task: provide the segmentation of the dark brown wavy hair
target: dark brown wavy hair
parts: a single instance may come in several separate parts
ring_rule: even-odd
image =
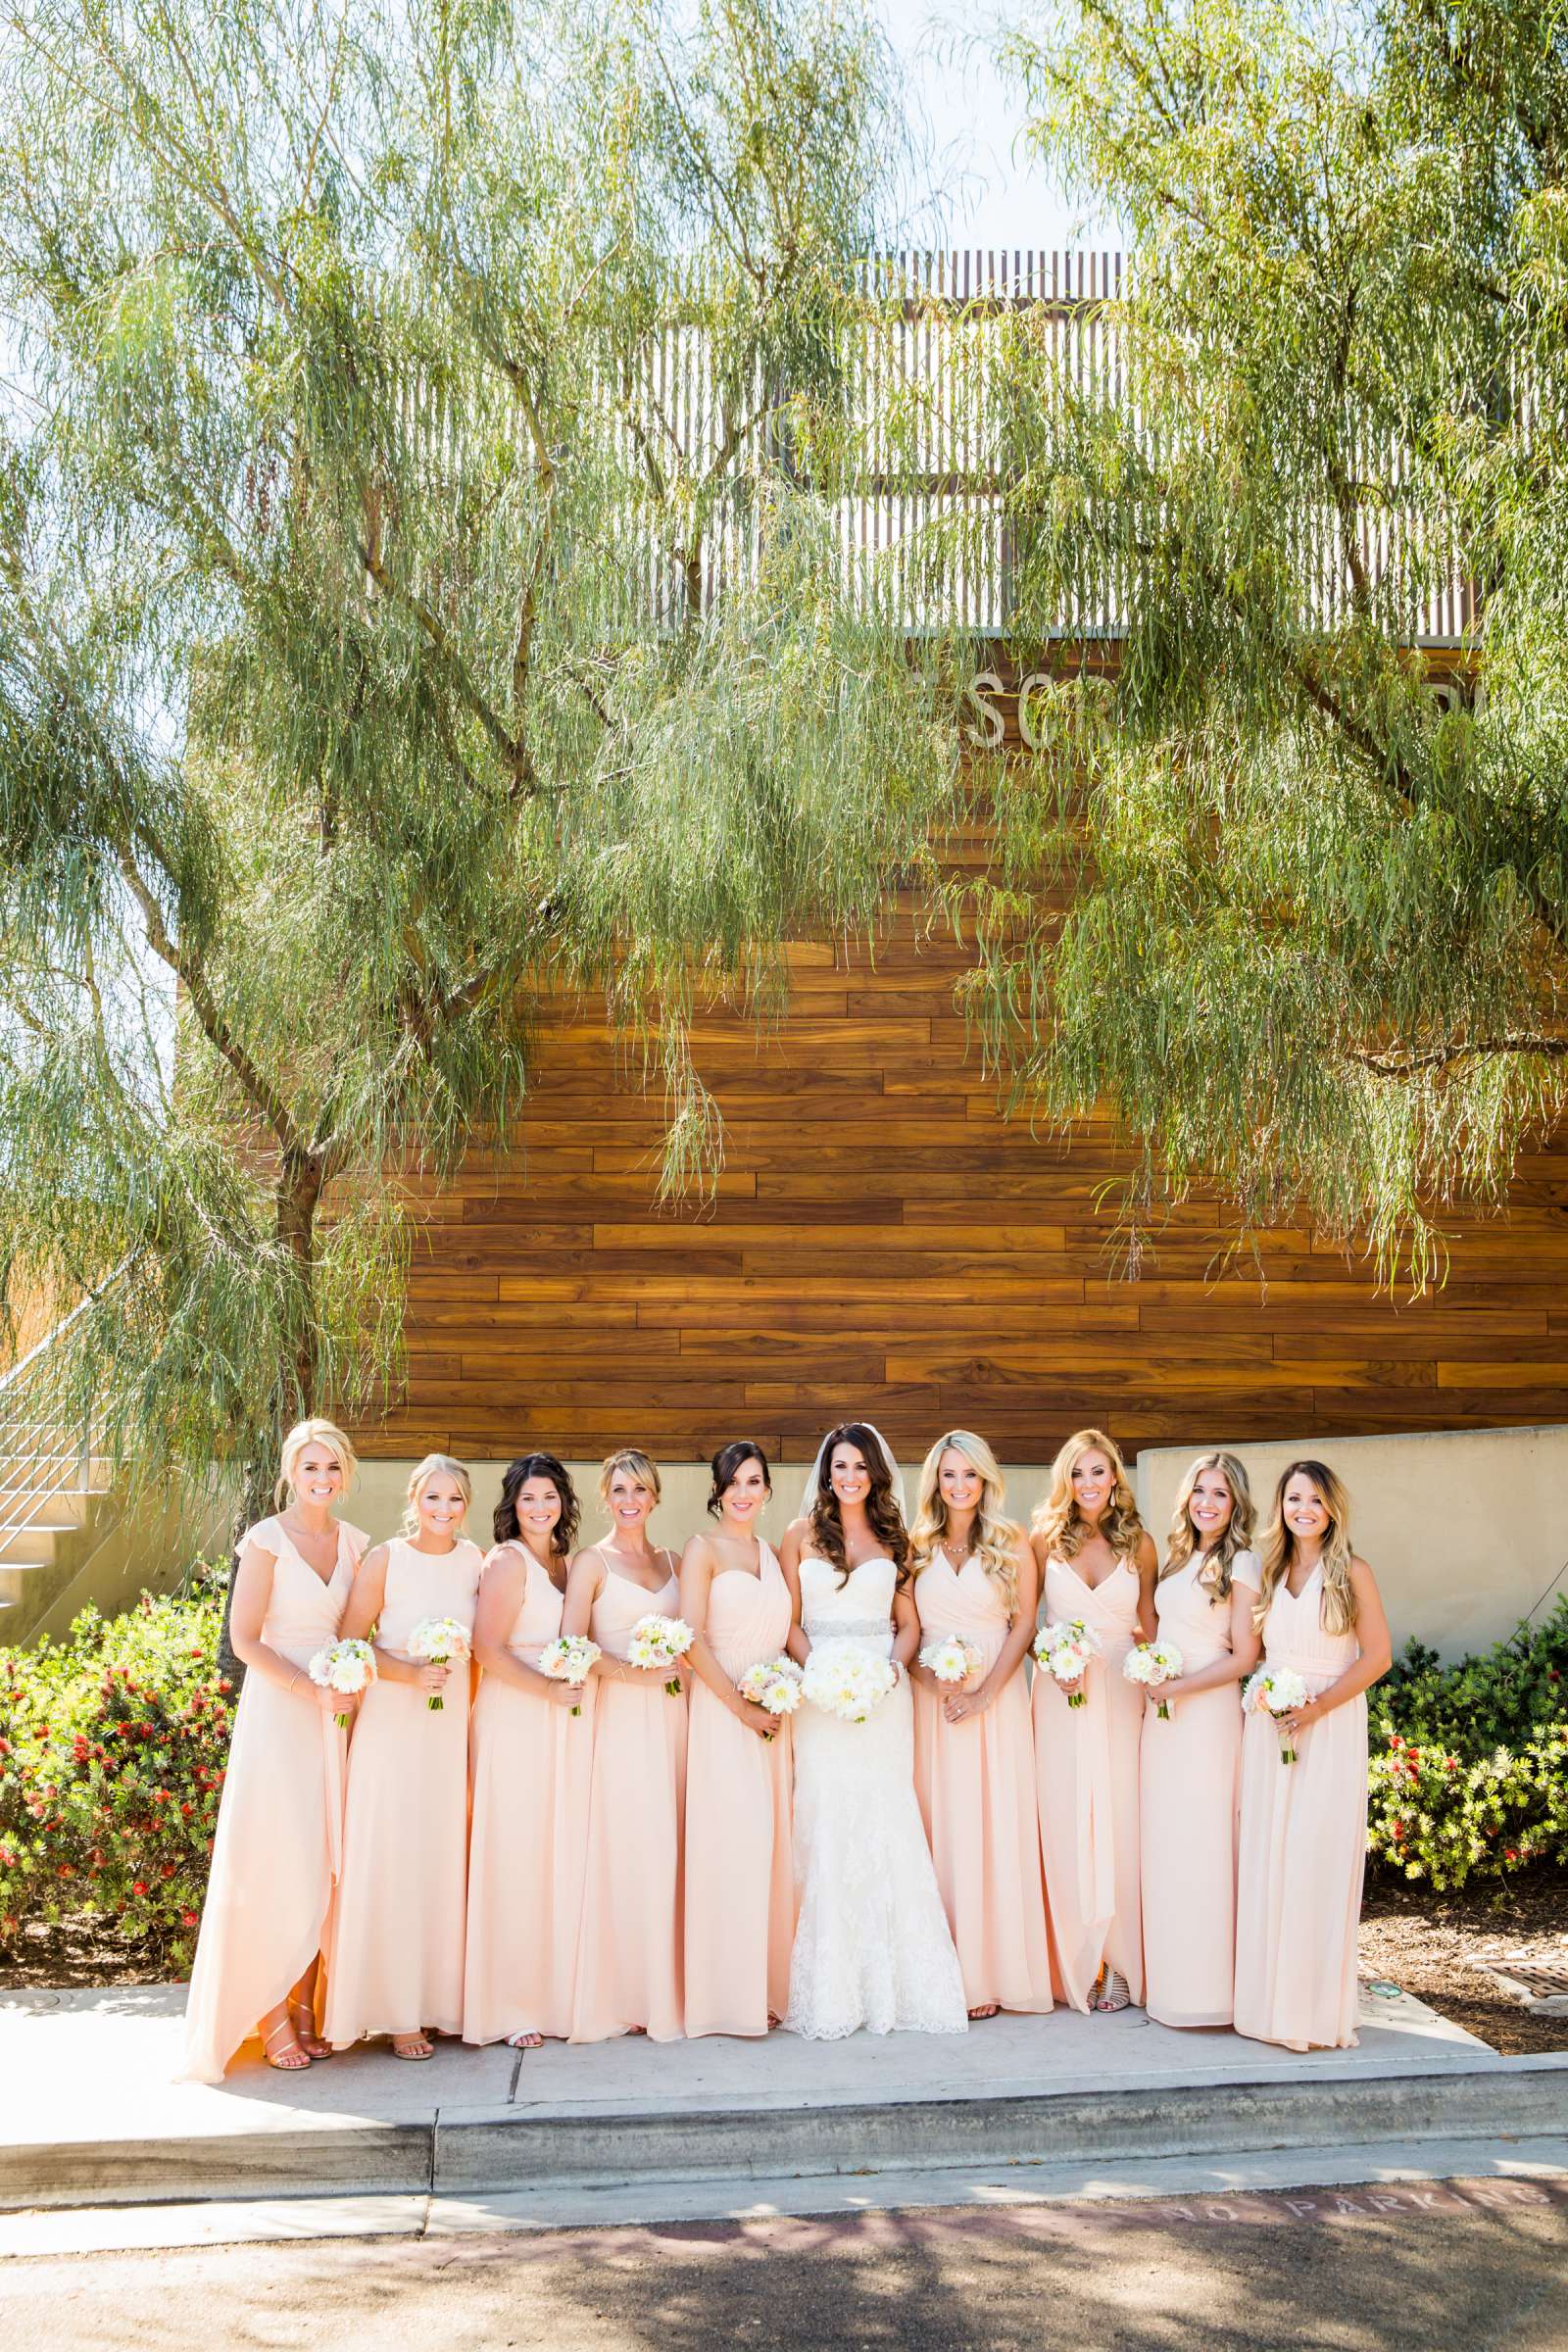
[[[872,1531],[897,1569],[897,1587],[902,1590],[909,1579],[910,1543],[893,1490],[891,1473],[876,1435],[863,1423],[849,1422],[831,1429],[821,1448],[817,1487],[810,1513],[811,1542],[816,1551],[837,1569],[841,1587],[849,1581],[850,1572],[839,1503],[831,1483],[832,1454],[840,1445],[850,1445],[861,1453],[871,1482],[865,1507]]]
[[[561,1515],[551,1533],[552,1549],[563,1560],[574,1549],[579,1520],[579,1505],[573,1484],[563,1462],[550,1452],[537,1451],[514,1460],[507,1468],[493,1521],[495,1540],[498,1544],[522,1541],[515,1504],[522,1486],[535,1477],[547,1479],[556,1487],[562,1505]]]

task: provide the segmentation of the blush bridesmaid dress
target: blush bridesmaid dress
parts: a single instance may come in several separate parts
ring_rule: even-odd
[[[1282,1762],[1280,1731],[1267,1714],[1249,1710],[1244,1726],[1234,2022],[1237,2033],[1293,2049],[1357,2046],[1357,1936],[1364,1875],[1367,1805],[1367,1702],[1361,1692],[1315,1723],[1298,1738],[1296,1762]],[[1360,1653],[1355,1633],[1328,1634],[1321,1625],[1322,1582],[1319,1565],[1297,1597],[1280,1581],[1263,1628],[1263,1663],[1296,1669],[1314,1695],[1339,1678]]]
[[[255,2035],[260,2020],[283,2001],[322,1947],[341,1860],[346,1737],[305,1683],[291,1692],[254,1669],[246,1675],[236,1710],[186,2011],[186,2079],[217,2084],[239,2047]],[[367,1536],[340,1521],[334,1572],[324,1581],[299,1551],[279,1520],[269,1516],[240,1540],[273,1555],[274,1567],[261,1641],[303,1671],[318,1649],[335,1640]]]
[[[917,1685],[913,1687],[915,1786],[944,1905],[962,1973],[966,2007],[1042,2013],[1053,2007],[1038,1807],[1027,1690],[1022,1663],[991,1706],[956,1725],[947,1721],[942,1698]],[[974,1553],[956,1570],[940,1547],[912,1582],[923,1646],[949,1637],[962,1638],[982,1653],[977,1684],[992,1667],[1010,1631],[1003,1592]]]
[[[1124,1558],[1093,1589],[1070,1562],[1054,1557],[1047,1562],[1044,1581],[1045,1622],[1083,1620],[1102,1643],[1084,1678],[1085,1704],[1075,1709],[1044,1667],[1034,1673],[1031,1697],[1044,1873],[1054,1958],[1066,2001],[1086,2013],[1101,1970],[1109,1966],[1126,1978],[1134,2004],[1142,2004],[1144,1984],[1140,1887],[1139,1767],[1144,1709],[1143,1690],[1123,1678],[1122,1663],[1137,1639],[1139,1577],[1135,1566]]]
[[[680,1847],[685,1783],[688,1701],[665,1690],[663,1677],[652,1672],[637,1683],[601,1680],[596,1699],[583,1899],[570,2038],[576,2042],[608,2038],[641,2028],[657,2040],[677,2038],[683,2032]],[[679,1581],[672,1571],[663,1586],[651,1591],[620,1574],[601,1549],[606,1577],[591,1613],[590,1637],[608,1656],[625,1659],[632,1629],[645,1614],[679,1615]]]
[[[462,2031],[466,1886],[469,1668],[458,1660],[449,1675],[440,1711],[429,1711],[426,1692],[413,1684],[377,1679],[362,1699],[350,1748],[341,1884],[328,1959],[325,2035],[339,2049],[368,2035],[409,2034],[426,2029],[456,2035]],[[412,1630],[424,1618],[453,1618],[471,1634],[483,1558],[476,1544],[463,1538],[448,1554],[427,1554],[400,1536],[389,1542],[384,1602],[375,1637],[377,1645],[405,1658]]]
[[[685,1811],[684,1896],[684,2003],[686,2034],[761,2035],[786,2010],[796,1911],[791,1827],[793,1766],[790,1718],[779,1717],[770,1742],[741,1723],[718,1695],[694,1676],[690,1688]],[[710,1580],[705,1637],[718,1664],[731,1680],[782,1652],[793,1615],[789,1590],[773,1549],[760,1539],[760,1571],[720,1570]]]
[[[1173,1700],[1166,1721],[1146,1704],[1141,1748],[1142,1914],[1148,2014],[1173,2028],[1223,2027],[1232,2023],[1235,1965],[1236,1884],[1242,1740],[1240,1690],[1234,1683]],[[1186,1673],[1196,1673],[1231,1653],[1229,1600],[1211,1604],[1195,1557],[1157,1584],[1154,1597],[1159,1635],[1175,1642]],[[1243,1550],[1232,1561],[1234,1586],[1255,1595],[1261,1573],[1255,1554]]]
[[[484,1675],[473,1708],[470,1737],[471,1823],[464,1990],[464,2039],[479,2044],[530,2033],[564,2040],[570,2031],[580,1919],[597,1686],[592,1678],[576,1695],[580,1716],[537,1692]],[[564,1598],[542,1563],[529,1553],[523,1598],[508,1639],[511,1653],[531,1667],[560,1633]]]

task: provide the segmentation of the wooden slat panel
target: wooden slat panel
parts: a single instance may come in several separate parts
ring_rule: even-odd
[[[1073,1426],[1103,1421],[1134,1453],[1141,1446],[1560,1421],[1568,1410],[1568,1138],[1533,1146],[1506,1220],[1454,1218],[1451,1269],[1444,1291],[1415,1300],[1380,1297],[1364,1266],[1328,1238],[1296,1226],[1261,1239],[1262,1288],[1250,1259],[1224,1265],[1224,1212],[1200,1200],[1183,1204],[1135,1282],[1114,1269],[1095,1194],[1126,1166],[1107,1122],[1097,1118],[1067,1144],[1005,1121],[951,1004],[962,956],[907,920],[870,956],[812,941],[792,952],[802,1010],[759,1047],[742,1019],[704,1016],[697,1057],[724,1116],[728,1149],[716,1199],[676,1208],[657,1202],[662,1110],[583,1004],[540,1036],[537,1086],[513,1133],[484,1138],[460,1178],[438,1196],[415,1173],[408,1189],[431,1213],[413,1257],[407,1393],[363,1442],[369,1454],[408,1454],[437,1444],[477,1457],[540,1443],[578,1456],[636,1440],[670,1458],[695,1458],[743,1430],[795,1459],[808,1455],[827,1421],[854,1411],[873,1417],[906,1457],[955,1421],[980,1427],[1007,1459],[1046,1459]]]

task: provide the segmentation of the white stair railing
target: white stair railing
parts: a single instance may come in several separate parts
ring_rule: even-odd
[[[90,1297],[80,1302],[0,1379],[0,1557],[15,1537],[36,1521],[47,1504],[56,1497],[84,1495],[91,1490],[94,1461],[91,1418],[80,1411],[70,1373],[74,1329],[98,1301]]]

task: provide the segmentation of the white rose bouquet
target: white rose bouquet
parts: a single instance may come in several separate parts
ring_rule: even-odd
[[[1306,1703],[1310,1694],[1304,1678],[1293,1669],[1264,1666],[1251,1675],[1243,1690],[1243,1705],[1278,1718],[1289,1715]],[[1297,1751],[1286,1734],[1281,1740],[1280,1758],[1287,1765],[1297,1761]]]
[[[792,1715],[801,1705],[804,1693],[803,1671],[793,1659],[782,1655],[756,1663],[742,1674],[736,1687],[743,1697],[776,1717]],[[774,1735],[769,1732],[762,1736],[770,1740]]]
[[[851,1641],[839,1639],[813,1647],[804,1672],[804,1696],[821,1710],[849,1723],[863,1723],[896,1687],[898,1675],[892,1663]]]
[[[1070,1684],[1080,1680],[1092,1658],[1100,1653],[1101,1644],[1098,1637],[1083,1620],[1051,1622],[1041,1628],[1034,1644],[1034,1656],[1058,1684]],[[1068,1708],[1077,1709],[1085,1703],[1086,1693],[1080,1690],[1067,1692]]]
[[[546,1646],[539,1657],[539,1671],[549,1679],[562,1681],[579,1690],[586,1681],[593,1664],[601,1654],[601,1646],[584,1636],[559,1637]],[[574,1717],[580,1717],[582,1710],[579,1701],[571,1706],[569,1712]]]
[[[345,1695],[361,1694],[375,1678],[376,1668],[373,1648],[368,1641],[350,1638],[337,1640],[317,1652],[309,1661],[307,1670],[314,1684]],[[337,1728],[347,1729],[351,1719],[347,1711],[335,1714]]]
[[[957,1686],[965,1683],[979,1670],[982,1654],[976,1645],[953,1635],[922,1647],[917,1662],[941,1682]]]
[[[645,1615],[633,1626],[628,1640],[627,1660],[635,1667],[648,1670],[672,1667],[690,1648],[695,1638],[694,1629],[682,1619],[668,1617],[656,1612]],[[678,1676],[671,1676],[663,1686],[669,1695],[679,1695],[681,1686]]]
[[[1181,1675],[1183,1660],[1179,1648],[1166,1638],[1151,1643],[1138,1642],[1124,1658],[1122,1672],[1127,1681],[1156,1690],[1163,1683]],[[1160,1719],[1170,1720],[1170,1710],[1167,1701],[1161,1697],[1155,1710]]]
[[[470,1640],[466,1631],[458,1621],[448,1618],[432,1618],[419,1621],[411,1631],[408,1642],[409,1656],[420,1662],[450,1664],[467,1659]],[[427,1698],[427,1711],[444,1711],[444,1700],[441,1691],[432,1691]]]

